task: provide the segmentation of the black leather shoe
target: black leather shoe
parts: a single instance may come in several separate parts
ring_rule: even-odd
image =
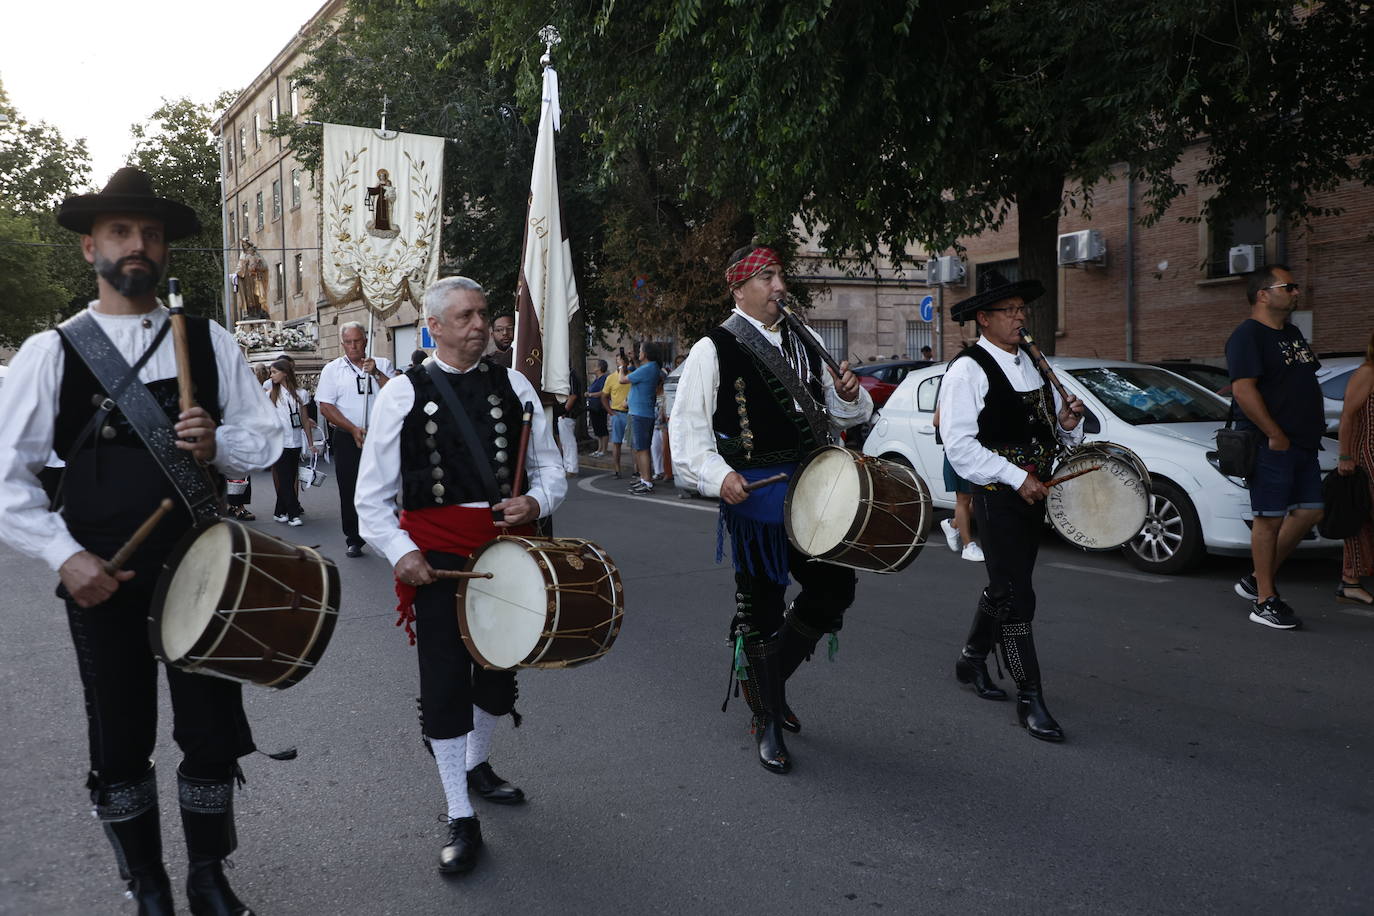
[[[468,788],[485,800],[498,804],[511,805],[522,804],[525,800],[525,795],[522,790],[512,785],[495,774],[489,762],[482,762],[467,773]]]
[[[785,730],[793,734],[800,733],[801,729],[801,723],[790,707],[785,705],[784,708],[784,714],[781,723],[781,727]]]
[[[1018,690],[1017,711],[1019,723],[1035,738],[1052,742],[1062,742],[1065,738],[1063,730],[1049,712],[1044,703],[1042,691],[1038,688]]]
[[[476,816],[449,820],[449,834],[447,843],[441,850],[439,860],[439,872],[446,874],[462,874],[471,871],[475,865],[478,853],[483,844],[479,822]]]
[[[976,659],[961,655],[955,666],[955,674],[958,682],[972,685],[978,697],[991,700],[1004,700],[1008,696],[1006,691],[996,686],[986,666],[986,659]]]
[[[189,867],[187,885],[189,908],[193,916],[253,916],[252,910],[238,899],[230,887],[223,872],[221,859],[204,861],[192,861]]]
[[[780,722],[770,719],[758,728],[758,753],[760,765],[771,772],[782,774],[790,773],[791,765],[790,756],[782,737]]]
[[[346,556],[350,558],[358,558],[363,556],[363,549],[362,545],[351,544],[347,546],[346,552]]]
[[[129,894],[137,902],[139,916],[175,916],[176,912],[170,880],[163,866],[159,865],[133,871],[128,880]]]

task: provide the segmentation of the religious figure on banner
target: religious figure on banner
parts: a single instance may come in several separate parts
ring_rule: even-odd
[[[373,219],[367,223],[368,232],[376,237],[387,238],[395,237],[400,231],[391,224],[391,208],[396,200],[397,194],[386,168],[377,170],[378,185],[366,188],[367,205],[373,213]]]
[[[265,304],[267,300],[267,278],[268,272],[265,264],[252,242],[245,238],[241,242],[241,253],[235,269],[235,289],[237,297],[237,312],[240,320],[266,320],[270,317]]]

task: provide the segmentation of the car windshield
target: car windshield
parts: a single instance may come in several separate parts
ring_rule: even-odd
[[[1344,400],[1345,391],[1354,372],[1353,368],[1333,376],[1320,385],[1324,398],[1335,400]]]
[[[1113,413],[1132,425],[1156,423],[1226,421],[1227,403],[1164,370],[1144,367],[1119,366],[1071,370],[1070,375],[1081,383]]]

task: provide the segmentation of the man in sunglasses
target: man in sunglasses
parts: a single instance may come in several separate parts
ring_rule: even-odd
[[[1278,568],[1301,539],[1323,516],[1318,453],[1325,426],[1322,395],[1316,376],[1319,365],[1301,331],[1289,321],[1301,291],[1286,265],[1274,264],[1249,274],[1247,298],[1252,308],[1251,316],[1238,326],[1227,341],[1226,354],[1234,398],[1233,412],[1238,429],[1253,430],[1257,439],[1253,469],[1248,479],[1252,516],[1251,541],[1254,572],[1236,582],[1235,591],[1252,603],[1249,620],[1277,629],[1298,629],[1302,622],[1279,596],[1274,580]]]

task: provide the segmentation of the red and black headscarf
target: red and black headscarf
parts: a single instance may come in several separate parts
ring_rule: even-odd
[[[727,284],[731,290],[741,285],[767,267],[775,265],[781,267],[781,262],[777,255],[772,249],[762,246],[757,246],[750,253],[727,267],[726,274]]]

